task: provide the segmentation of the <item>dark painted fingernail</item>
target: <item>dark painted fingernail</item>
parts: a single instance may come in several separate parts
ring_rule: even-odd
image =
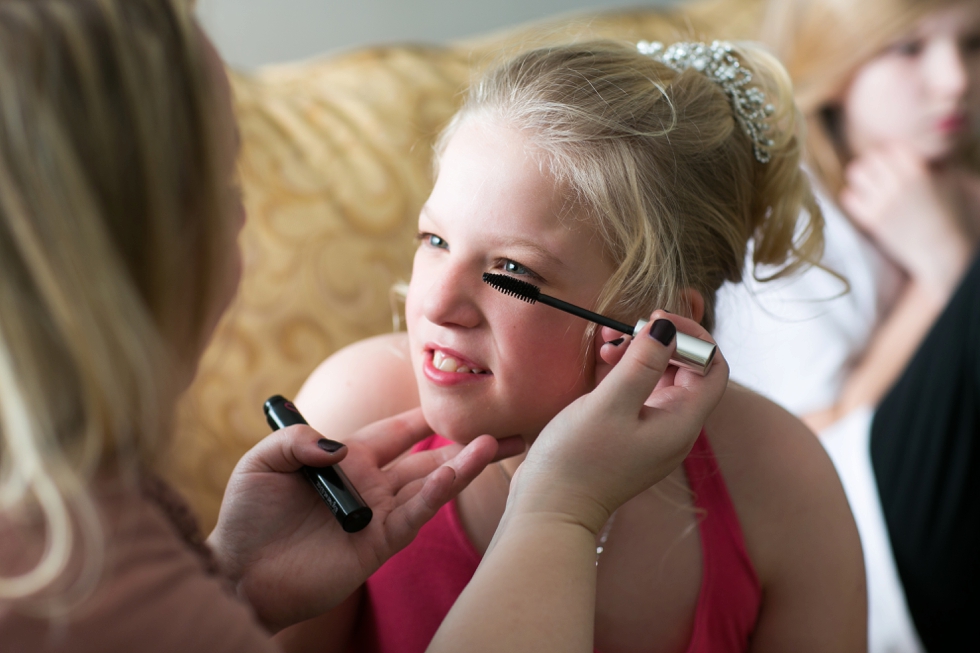
[[[624,337],[621,337],[607,342],[604,344],[608,344],[617,347],[623,343],[624,341]]]
[[[676,327],[670,320],[664,319],[658,319],[653,324],[650,330],[650,335],[659,342],[665,346],[669,345],[674,338],[676,333]]]
[[[317,445],[323,450],[330,453],[334,453],[338,451],[342,448],[346,446],[345,444],[327,439],[326,438],[322,438],[317,441]]]

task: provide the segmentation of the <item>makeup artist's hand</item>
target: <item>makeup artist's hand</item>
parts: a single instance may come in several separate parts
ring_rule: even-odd
[[[399,458],[410,447],[432,433],[418,408],[363,428],[351,437],[351,444],[333,452],[323,450],[337,444],[323,439],[314,429],[300,424],[271,433],[240,460],[229,480],[216,527],[208,540],[224,571],[234,579],[238,593],[252,605],[261,621],[273,632],[325,612],[343,601],[391,556],[408,544],[437,510],[478,475],[491,460],[523,451],[523,443],[516,439],[499,442],[489,436],[481,436],[465,447],[453,445],[435,450],[418,452]],[[343,460],[343,469],[373,512],[372,522],[359,533],[348,534],[298,470],[304,465],[327,466]]]
[[[703,423],[725,392],[729,367],[719,353],[706,377],[667,366],[675,347],[674,325],[689,335],[711,339],[697,323],[658,311],[633,341],[603,346],[602,356],[615,365],[593,391],[564,408],[542,431],[512,480],[506,511],[476,574],[455,603],[427,649],[428,653],[467,651],[589,651],[593,650],[596,579],[596,534],[617,507],[660,480],[679,465],[694,443]]]
[[[513,481],[511,499],[518,499],[531,509],[557,512],[577,520],[596,533],[614,510],[673,471],[688,454],[706,419],[725,393],[729,369],[719,351],[707,376],[667,365],[676,345],[675,328],[693,336],[714,342],[697,322],[658,310],[638,335],[618,345],[606,344],[601,353],[606,362],[614,365],[592,392],[577,399],[554,418],[534,443]]]

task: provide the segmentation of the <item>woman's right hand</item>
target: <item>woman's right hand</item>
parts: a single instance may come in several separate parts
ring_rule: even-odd
[[[321,449],[319,443],[333,444],[307,425],[295,425],[276,431],[259,442],[239,461],[229,481],[216,526],[208,541],[224,572],[232,579],[239,594],[249,602],[262,622],[271,632],[324,613],[341,603],[393,554],[406,546],[440,507],[456,495],[492,461],[524,451],[519,437],[500,441],[482,435],[464,447],[458,444],[402,455],[432,432],[418,408],[369,425],[351,435],[349,447]],[[327,507],[298,471],[305,465],[321,467],[342,462],[344,469],[374,514],[369,526],[357,533],[345,533]]]
[[[601,352],[605,360],[616,364],[593,391],[570,404],[549,423],[531,448],[513,481],[508,510],[558,512],[572,518],[596,533],[615,509],[672,472],[689,452],[711,410],[719,403],[727,385],[729,367],[719,351],[707,376],[667,365],[677,343],[671,329],[711,341],[709,333],[694,321],[658,310],[637,337],[616,347],[607,343]],[[650,335],[651,329],[661,336],[665,330],[671,338],[666,346]]]
[[[841,193],[840,202],[854,222],[872,238],[884,252],[904,269],[914,280],[935,292],[947,295],[955,288],[970,261],[975,245],[958,217],[961,211],[956,184],[941,173],[934,170],[913,151],[899,144],[893,144],[867,153],[854,159],[846,169],[846,186]]]

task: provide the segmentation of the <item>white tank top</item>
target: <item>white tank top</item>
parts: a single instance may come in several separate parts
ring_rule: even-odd
[[[845,277],[850,285],[849,293],[843,282],[824,269],[813,267],[790,277],[767,282],[756,282],[749,267],[743,284],[726,283],[718,293],[714,336],[731,367],[732,379],[772,399],[792,412],[799,415],[827,408],[836,402],[845,380],[864,352],[875,330],[894,305],[903,282],[903,273],[882,255],[852,224],[833,203],[818,193],[818,199],[825,218],[825,249],[821,265]]]

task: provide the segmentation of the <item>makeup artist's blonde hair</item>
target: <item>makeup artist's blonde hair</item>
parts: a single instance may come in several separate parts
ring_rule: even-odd
[[[11,576],[8,566],[0,566],[0,600],[35,598],[57,586],[60,599],[72,594],[58,584],[72,552],[84,554],[83,591],[97,578],[103,537],[89,487],[96,472],[116,473],[149,464],[165,443],[183,361],[194,360],[203,343],[220,253],[222,199],[210,77],[202,37],[187,7],[171,0],[0,0],[0,521],[11,527],[42,524],[46,543],[40,562],[21,575]]]
[[[786,67],[794,84],[796,101],[807,121],[807,163],[832,197],[837,197],[843,186],[843,171],[850,158],[843,136],[839,100],[858,69],[889,46],[907,35],[918,21],[934,12],[969,0],[769,0],[760,35]],[[977,146],[978,135],[973,133],[964,148],[967,165],[980,171],[980,150]]]
[[[713,327],[715,294],[724,281],[741,281],[749,238],[755,238],[754,259],[762,276],[779,276],[819,257],[822,246],[822,217],[800,166],[801,124],[787,76],[777,60],[754,45],[736,44],[736,54],[774,106],[771,161],[763,165],[755,158],[751,141],[736,121],[731,102],[719,85],[694,69],[680,73],[639,52],[633,44],[595,42],[529,51],[486,74],[473,88],[464,105],[442,135],[437,147],[440,151],[461,123],[475,116],[520,130],[546,155],[553,174],[567,190],[571,204],[582,208],[594,221],[615,271],[601,295],[598,309],[630,323],[659,307],[680,313],[688,311],[683,292],[687,287],[698,291],[705,300],[704,326]]]

